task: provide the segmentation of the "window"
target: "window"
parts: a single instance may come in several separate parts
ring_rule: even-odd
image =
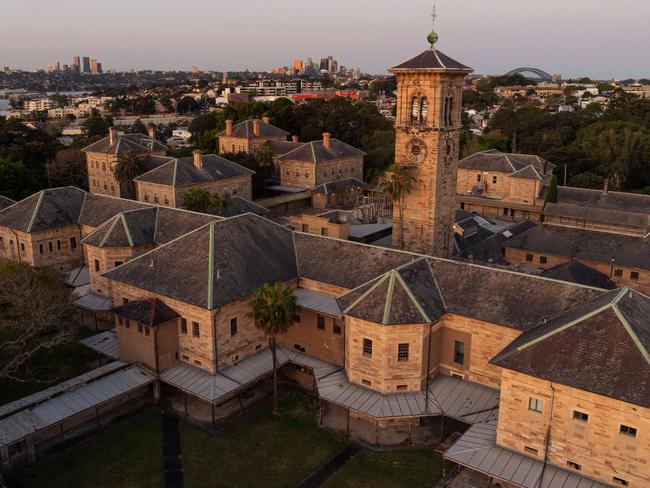
[[[145,334],[146,336],[150,336],[150,328],[149,326],[145,326]]]
[[[372,357],[372,340],[364,338],[363,341],[363,355],[366,357]]]
[[[114,263],[114,267],[117,267],[123,264],[123,262],[121,261],[115,261]]]
[[[200,368],[201,364],[201,361],[197,360],[194,360],[193,362],[195,366],[199,366]]]
[[[418,111],[419,113],[418,101],[417,97],[413,97],[411,103],[411,121],[412,123],[417,121],[418,119]]]
[[[458,364],[464,364],[464,342],[455,339],[454,344],[454,362]]]
[[[581,465],[575,462],[567,460],[567,466],[576,470],[579,471],[581,470]]]
[[[538,450],[534,448],[528,446],[524,446],[524,452],[531,454],[536,455],[538,454]]]
[[[237,318],[232,318],[230,322],[230,330],[231,336],[235,336],[237,334],[238,330],[238,323]]]
[[[510,209],[510,215],[511,217],[515,217],[516,214],[516,210],[514,209]]]
[[[43,254],[44,253],[44,249],[43,244],[39,244],[39,250],[40,254]]]
[[[428,112],[428,101],[427,97],[423,97],[421,100],[420,109],[420,121],[421,123],[425,123],[427,122]]]
[[[125,326],[128,330],[129,328],[130,330],[131,324],[129,319],[125,319]]]
[[[614,482],[623,486],[629,486],[629,482],[627,480],[614,476],[612,479]]]
[[[143,333],[143,325],[139,323],[138,324],[138,333],[141,334]]]
[[[324,236],[328,236],[328,229],[324,227],[324,228],[321,229],[321,235]]]
[[[630,274],[630,278],[633,280],[638,280],[640,275],[639,276],[639,272],[633,271]]]
[[[503,215],[506,216],[508,215],[509,210],[508,208],[504,208],[503,211]]]
[[[293,321],[297,323],[300,323],[301,319],[300,309],[299,308],[295,308],[297,309],[294,311]]]
[[[100,270],[100,264],[98,259],[95,259],[94,262],[94,270],[95,272],[99,272]]]
[[[122,302],[124,304],[125,304],[129,303],[129,299],[127,297],[123,297]]]
[[[398,362],[408,362],[409,358],[409,344],[407,343],[400,343],[402,344],[398,344]]]
[[[71,249],[75,249],[77,248],[77,244],[76,237],[71,237],[70,240],[70,245]]]
[[[187,320],[183,318],[181,320],[181,331],[183,334],[187,334]]]
[[[189,357],[186,355],[182,355],[182,360],[185,361],[189,361]]]
[[[480,182],[481,180],[482,175],[481,174],[477,174],[476,179],[477,182]]]
[[[337,335],[341,335],[342,333],[342,323],[340,319],[334,319],[333,324],[333,333]]]
[[[302,232],[308,233],[309,231],[309,225],[307,224],[302,224]]]
[[[409,385],[397,385],[396,388],[397,391],[403,391],[407,390],[408,386]]]
[[[621,269],[616,269],[614,272],[614,276],[617,277],[623,277],[623,270]]]
[[[57,250],[60,251],[61,249],[61,241],[59,240],[57,240]]]
[[[367,386],[371,386],[372,384],[372,382],[371,381],[366,379],[362,379],[362,384]]]
[[[543,412],[543,402],[542,400],[531,397],[529,397],[529,410],[532,411],[539,413]]]
[[[632,437],[636,437],[637,432],[636,428],[621,424],[619,433]]]
[[[497,180],[498,180],[497,176],[493,176],[492,178],[492,182],[493,184],[497,184]]]
[[[533,262],[533,258],[534,258],[532,254],[526,254],[526,261],[529,262]]]
[[[49,252],[52,253],[53,251],[53,243],[54,242],[50,241],[48,243]]]
[[[193,337],[200,337],[200,327],[198,323],[196,322],[192,322],[192,333]]]
[[[540,256],[539,259],[540,264],[547,264],[548,260],[546,256]]]
[[[317,328],[320,330],[324,330],[325,328],[325,317],[319,314],[317,314]]]
[[[576,420],[583,422],[587,422],[589,417],[590,416],[586,413],[574,410],[573,413],[573,419]]]

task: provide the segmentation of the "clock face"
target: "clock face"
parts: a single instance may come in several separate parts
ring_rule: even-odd
[[[427,149],[426,145],[424,141],[418,138],[415,138],[410,140],[407,144],[406,149],[406,155],[410,160],[418,162],[426,158],[427,153]]]

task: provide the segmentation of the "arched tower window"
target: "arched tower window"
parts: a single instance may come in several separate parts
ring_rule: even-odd
[[[454,116],[453,118],[454,108],[454,99],[453,95],[450,95],[449,98],[448,117],[448,121],[447,125],[452,127]]]
[[[428,114],[428,98],[424,96],[421,100],[420,105],[420,123],[424,124],[427,122]]]
[[[414,96],[411,101],[411,107],[410,113],[411,123],[417,123],[418,121],[419,111],[419,107],[418,100],[417,96]]]

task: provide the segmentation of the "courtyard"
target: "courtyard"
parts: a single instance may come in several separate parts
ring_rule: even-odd
[[[281,392],[279,417],[271,414],[271,401],[267,400],[225,425],[214,433],[208,433],[181,420],[180,427],[182,470],[185,487],[246,487],[250,486],[293,487],[346,447],[347,442],[315,426],[307,395],[291,390]],[[159,409],[151,408],[128,423],[53,456],[49,460],[22,474],[16,482],[28,487],[135,487],[160,487],[164,482],[162,424]],[[362,448],[325,482],[324,486],[362,487],[371,486],[433,486],[441,476],[442,460],[430,449],[411,449],[377,452]]]

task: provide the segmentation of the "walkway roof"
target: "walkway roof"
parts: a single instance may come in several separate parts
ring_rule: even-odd
[[[115,329],[111,329],[89,337],[79,340],[79,343],[103,355],[117,360],[120,356],[119,351],[119,344]]]

